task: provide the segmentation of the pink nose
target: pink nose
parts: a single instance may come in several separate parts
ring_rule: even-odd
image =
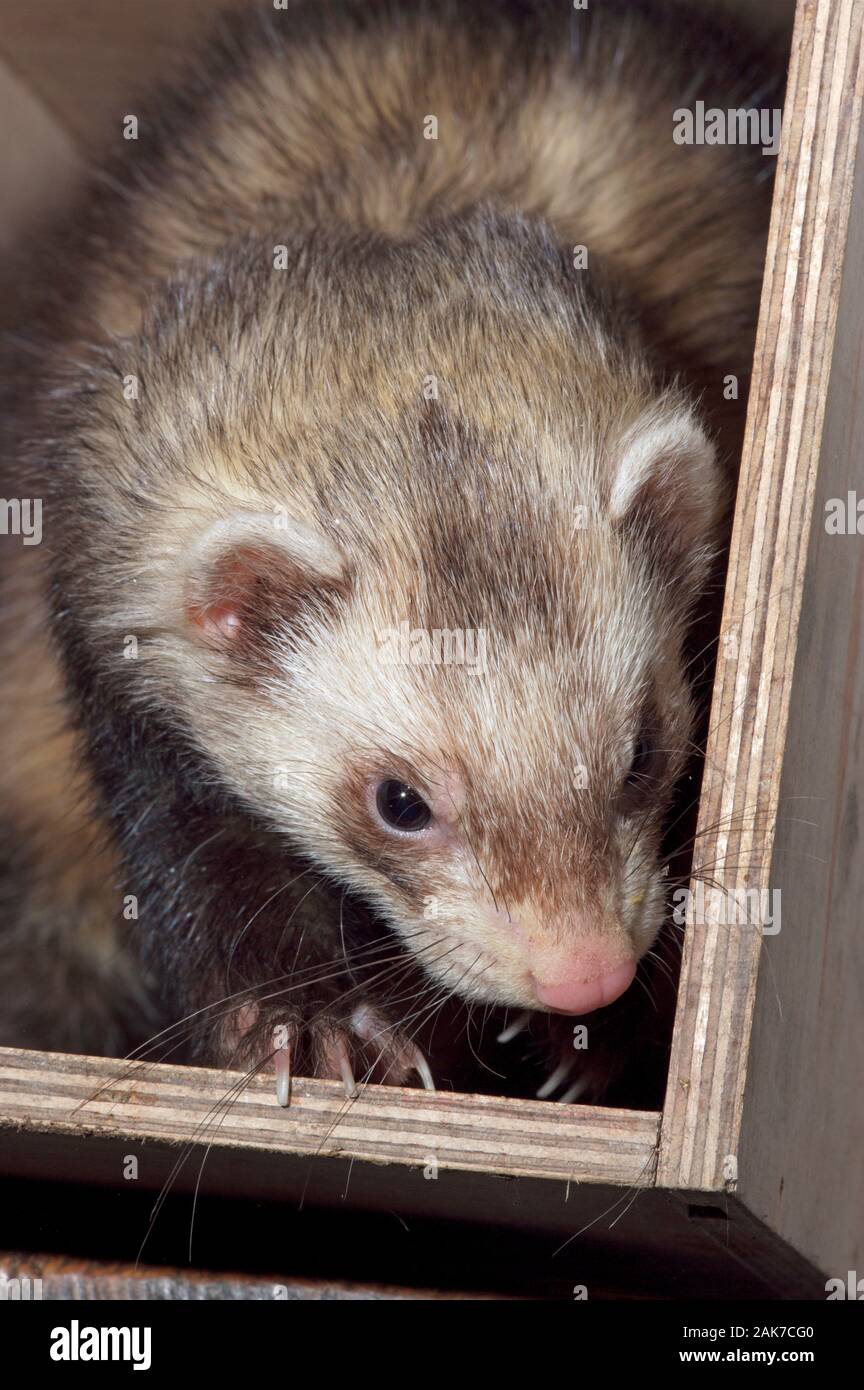
[[[573,1015],[588,1013],[612,1002],[623,994],[633,981],[636,971],[636,962],[629,960],[608,972],[587,980],[574,973],[569,979],[546,983],[535,979],[534,987],[538,1001],[546,1009]]]

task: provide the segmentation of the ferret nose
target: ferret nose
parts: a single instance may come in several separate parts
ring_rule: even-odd
[[[541,980],[532,975],[537,1001],[544,1009],[575,1015],[586,1014],[614,1001],[624,993],[633,981],[636,971],[636,962],[631,959],[619,963],[610,969],[605,969],[596,962],[572,965],[552,980]]]

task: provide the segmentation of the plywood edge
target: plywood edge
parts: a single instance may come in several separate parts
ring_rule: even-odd
[[[288,1109],[277,1105],[272,1079],[258,1077],[246,1082],[240,1073],[155,1064],[129,1064],[112,1060],[0,1048],[0,1171],[3,1165],[3,1128],[71,1135],[94,1134],[236,1150],[262,1150],[290,1155],[354,1158],[371,1162],[554,1179],[578,1183],[600,1183],[641,1187],[653,1183],[659,1120],[657,1113],[628,1111],[372,1086],[349,1102],[337,1082],[297,1079]]]
[[[855,0],[800,0],[798,7],[735,522],[691,888],[701,879],[724,889],[771,889],[770,871],[807,552],[837,322],[839,287],[849,223],[852,182],[861,121],[863,7]],[[761,939],[758,925],[722,923],[709,911],[687,928],[668,1089],[662,1124],[658,1183],[670,1187],[717,1191],[734,1178]]]
[[[864,322],[860,290],[864,256],[864,141],[859,144],[852,210],[839,308],[835,360],[829,389],[801,619],[801,634],[793,687],[771,879],[782,899],[782,931],[766,941],[761,962],[741,1132],[741,1197],[763,1221],[832,1276],[845,1282],[849,1271],[864,1271],[864,1022],[862,1018],[864,862],[861,809],[864,772],[864,537],[855,525],[864,525],[847,507],[864,493]],[[837,504],[843,505],[843,522],[838,527]]]

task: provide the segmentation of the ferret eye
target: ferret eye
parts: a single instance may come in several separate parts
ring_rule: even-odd
[[[432,821],[432,811],[419,793],[407,784],[396,780],[386,780],[379,785],[376,796],[376,807],[381,818],[387,825],[404,832],[418,832],[424,830]]]

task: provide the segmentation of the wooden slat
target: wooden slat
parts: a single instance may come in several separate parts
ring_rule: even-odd
[[[864,321],[860,289],[864,272],[864,140],[859,144],[852,209],[824,431],[786,748],[771,879],[781,892],[783,923],[780,935],[766,941],[760,973],[742,1125],[740,1194],[757,1216],[828,1273],[846,1279],[849,1269],[864,1274],[864,935],[864,850],[862,846],[864,783],[864,535],[826,532],[826,503],[852,493],[864,498]]]
[[[153,1064],[130,1067],[117,1061],[1,1048],[0,1053],[0,1126],[23,1126],[31,1130],[150,1138],[181,1144],[196,1140],[222,1148],[261,1149],[288,1154],[352,1157],[380,1163],[397,1163],[423,1168],[433,1160],[439,1168],[533,1176],[570,1181],[649,1186],[653,1180],[659,1116],[652,1113],[440,1093],[392,1087],[368,1087],[355,1102],[347,1103],[339,1083],[297,1079],[289,1109],[278,1106],[272,1079],[256,1078],[247,1084],[228,1107],[222,1105],[240,1073]],[[0,1132],[0,1168],[4,1142]]]
[[[861,117],[863,7],[858,0],[801,0],[797,13],[783,134],[723,620],[723,634],[733,640],[720,646],[694,868],[727,887],[770,888],[772,854],[809,535],[834,354],[840,286]],[[761,936],[755,927],[707,923],[687,930],[667,1100],[662,1123],[658,1182],[675,1187],[716,1190],[724,1185],[724,1162],[737,1153]]]

